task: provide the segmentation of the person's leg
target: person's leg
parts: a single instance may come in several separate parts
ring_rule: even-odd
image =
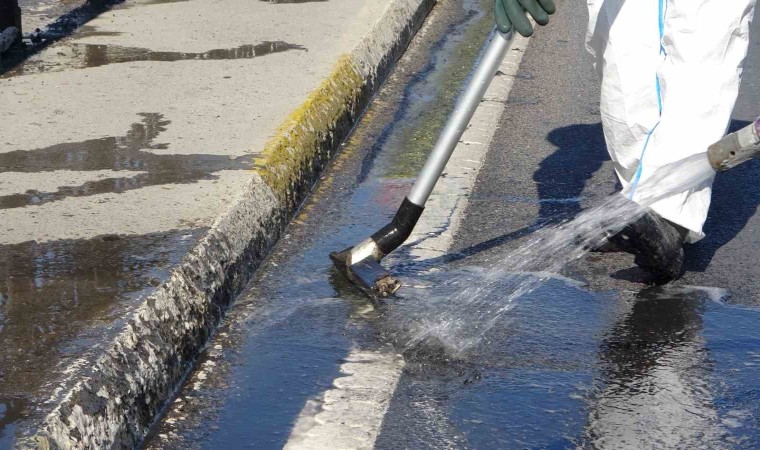
[[[660,122],[660,89],[658,85],[657,72],[664,58],[660,44],[660,6],[657,0],[634,1],[618,0],[588,0],[589,14],[589,26],[587,32],[587,48],[595,58],[595,65],[601,79],[600,113],[608,151],[621,184],[628,190],[636,180],[641,159],[650,149],[651,137]],[[680,276],[683,268],[682,232],[655,214],[649,213],[611,238],[609,243],[593,250],[598,251],[622,250],[636,255],[636,264],[654,275],[656,283],[664,283]]]
[[[587,33],[587,48],[595,58],[595,65],[601,81],[600,114],[608,150],[618,176],[625,189],[629,186],[636,172],[650,132],[658,123],[659,113],[656,77],[658,68],[662,61],[659,43],[658,8],[657,0],[588,0],[589,16],[589,25]]]
[[[642,160],[641,184],[658,168],[695,154],[705,152],[708,146],[722,137],[726,132],[738,92],[743,62],[747,54],[749,26],[756,0],[651,0],[664,2],[662,49],[664,56],[657,72],[661,89],[662,111],[658,126],[651,139],[650,146]],[[695,241],[703,237],[702,228],[710,205],[711,182],[654,203],[651,208],[664,218],[689,230],[690,240]]]
[[[601,114],[608,149],[621,182],[636,201],[636,187],[645,183],[657,168],[703,151],[725,132],[737,94],[742,62],[746,54],[748,25],[756,0],[659,0],[637,1],[613,0],[588,0],[590,17],[587,46],[596,59],[596,65],[602,79]],[[646,216],[630,225],[612,240],[619,247],[636,255],[636,264],[654,274],[656,283],[663,283],[679,277],[683,271],[683,241],[688,232],[692,241],[700,239],[710,200],[710,182],[657,202]]]

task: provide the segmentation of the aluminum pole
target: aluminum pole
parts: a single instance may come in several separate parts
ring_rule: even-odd
[[[417,179],[408,198],[413,203],[419,206],[424,206],[459,141],[503,60],[508,50],[512,37],[512,32],[506,34],[496,31],[468,85],[458,101],[456,106]]]

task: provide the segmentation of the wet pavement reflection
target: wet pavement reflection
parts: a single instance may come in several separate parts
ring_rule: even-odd
[[[482,343],[464,357],[464,361],[443,370],[424,357],[409,360],[375,448],[439,448],[443,446],[473,448],[756,448],[759,443],[758,423],[760,407],[756,400],[760,382],[754,375],[760,352],[760,309],[726,304],[727,290],[689,287],[647,289],[637,294],[589,291],[559,279],[548,281],[536,291],[520,298],[507,317],[488,333]],[[466,283],[478,282],[472,272],[446,268],[426,281],[438,287],[459,277]],[[422,302],[429,294],[423,291],[406,290],[406,301]]]
[[[116,171],[113,176],[91,181],[86,181],[74,186],[62,186],[52,192],[43,192],[35,190],[0,196],[0,209],[44,204],[70,197],[88,196],[106,193],[119,193],[154,185],[191,183],[201,180],[216,179],[215,173],[224,170],[240,170],[252,167],[251,157],[247,155],[234,158],[224,155],[198,154],[163,154],[154,152],[168,149],[168,144],[156,142],[160,135],[172,123],[161,114],[155,113],[141,113],[139,122],[133,123],[124,136],[115,136],[62,144],[31,150],[22,150],[0,153],[0,173],[9,172],[35,174],[42,177],[46,171],[66,170],[83,172],[105,170],[142,172],[122,176]]]
[[[266,41],[256,44],[249,44],[227,49],[214,49],[203,52],[156,51],[144,48],[126,47],[115,45],[82,44],[76,43],[57,46],[57,58],[45,57],[33,57],[2,74],[1,78],[7,78],[45,72],[58,72],[62,71],[97,67],[113,64],[144,61],[167,62],[188,61],[192,60],[207,61],[250,59],[266,55],[294,50],[307,51],[303,46],[280,41]],[[97,31],[84,31],[92,35]]]
[[[619,448],[629,442],[636,442],[648,448],[678,448],[720,447],[723,431],[714,403],[714,371],[726,369],[715,367],[707,341],[703,335],[704,325],[703,317],[711,306],[706,302],[722,300],[718,294],[683,288],[644,290],[636,296],[631,311],[617,321],[600,345],[601,388],[594,398],[587,430],[587,439],[596,447]],[[721,334],[730,334],[731,329],[724,329]],[[757,336],[750,338],[760,344]]]

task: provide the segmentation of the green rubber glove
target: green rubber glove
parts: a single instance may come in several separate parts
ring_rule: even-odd
[[[509,32],[512,27],[520,34],[526,37],[531,36],[533,32],[533,28],[525,13],[528,12],[539,25],[546,25],[549,20],[549,15],[553,14],[556,10],[553,0],[495,0],[495,5],[494,9],[497,28],[503,33]]]

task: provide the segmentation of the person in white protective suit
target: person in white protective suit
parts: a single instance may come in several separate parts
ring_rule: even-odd
[[[589,15],[586,46],[595,59],[595,66],[601,78],[600,112],[608,150],[621,183],[636,201],[636,189],[658,168],[706,150],[708,146],[722,137],[727,130],[737,95],[749,41],[749,26],[757,0],[587,0]],[[654,281],[660,285],[683,275],[683,242],[695,242],[704,237],[702,229],[709,209],[712,185],[711,181],[660,200],[654,204],[643,218],[627,227],[611,240],[619,249],[635,254],[638,265],[654,275]],[[496,23],[501,32],[507,32],[512,27],[526,37],[533,31],[526,12],[540,25],[545,25],[556,8],[551,0],[495,0]]]

